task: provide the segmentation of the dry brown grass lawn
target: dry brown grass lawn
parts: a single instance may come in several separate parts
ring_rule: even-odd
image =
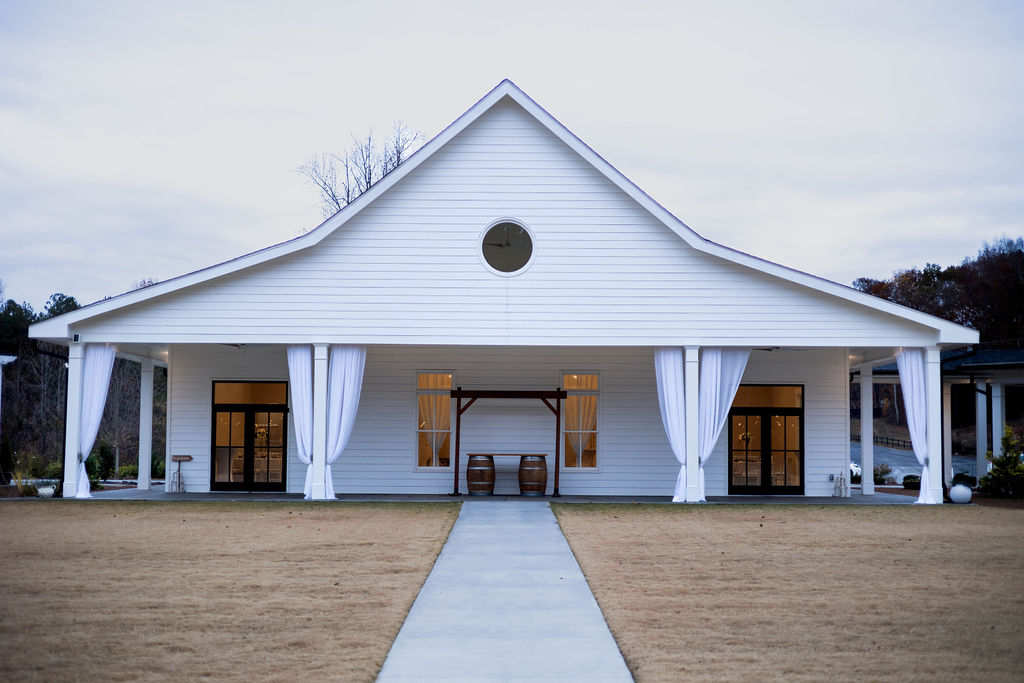
[[[373,680],[458,514],[458,504],[161,503],[135,502],[10,501],[0,505],[0,680],[56,680],[315,679]]]
[[[640,681],[717,680],[1023,680],[1024,669],[1024,510],[972,507],[895,507],[556,505],[558,519],[635,677]]]

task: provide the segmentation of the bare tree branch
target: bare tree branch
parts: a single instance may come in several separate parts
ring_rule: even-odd
[[[371,128],[361,139],[351,135],[352,146],[339,154],[323,154],[316,156],[299,166],[297,170],[309,180],[319,191],[324,218],[329,217],[351,202],[402,163],[422,141],[423,135],[400,120],[395,122],[391,134],[383,141],[378,141]]]

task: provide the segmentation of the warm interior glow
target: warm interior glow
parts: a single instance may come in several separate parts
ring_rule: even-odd
[[[800,408],[803,404],[803,386],[755,385],[741,385],[733,402],[733,407],[768,408],[772,407],[789,408]]]
[[[287,382],[214,382],[214,404],[246,404],[269,405],[287,405]]]
[[[596,458],[598,427],[598,374],[563,373],[563,387],[568,393],[565,403],[563,414],[564,448],[564,467],[573,467],[592,468],[597,466]]]
[[[450,392],[453,382],[453,373],[417,373],[417,464],[421,467],[448,467],[450,462],[451,426],[451,401]]]

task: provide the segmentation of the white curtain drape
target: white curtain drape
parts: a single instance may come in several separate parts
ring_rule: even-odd
[[[328,499],[335,499],[335,494],[331,465],[336,461],[346,447],[352,432],[359,402],[366,358],[366,348],[362,346],[337,345],[331,347],[329,363],[327,441],[325,476],[325,493]]]
[[[566,420],[566,435],[574,451],[575,459],[572,463],[572,467],[581,466],[579,467],[594,466],[586,461],[584,454],[594,436],[597,429],[597,396],[589,395],[574,394],[570,392],[565,404]]]
[[[934,504],[940,502],[935,500],[930,487],[928,446],[927,439],[927,402],[924,352],[921,348],[900,349],[896,356],[907,422],[915,455],[922,468],[920,494],[916,502],[920,504]],[[871,472],[864,475],[871,476]]]
[[[704,468],[726,423],[730,409],[749,358],[750,349],[730,349],[708,348],[703,351],[700,368],[698,410],[699,484],[699,501],[706,502]]]
[[[664,428],[674,455],[681,466],[674,491],[673,502],[685,502],[686,477],[685,450],[685,405],[684,382],[684,362],[683,349],[679,347],[655,349],[655,368],[660,410]]]
[[[79,468],[76,498],[91,498],[89,481],[86,463],[96,438],[105,406],[115,353],[113,346],[88,344],[85,348],[83,362],[82,390],[78,442]]]
[[[418,377],[418,390],[446,390],[438,393],[423,393],[418,396],[418,423],[419,438],[424,438],[430,446],[432,459],[430,463],[419,463],[426,466],[438,466],[440,462],[440,454],[450,429],[450,397],[447,392],[451,387],[451,376],[446,373],[421,373]]]
[[[288,345],[287,356],[289,372],[289,382],[292,404],[291,408],[293,423],[295,427],[298,456],[301,462],[307,466],[304,488],[304,499],[311,499],[313,472],[312,463],[313,399],[311,347],[307,345]]]

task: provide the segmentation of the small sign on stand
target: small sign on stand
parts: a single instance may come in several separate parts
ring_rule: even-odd
[[[191,462],[194,458],[190,455],[172,455],[171,461],[178,464],[175,472],[172,476],[169,485],[168,492],[173,493],[184,493],[185,489],[181,471],[181,463],[186,462]]]

